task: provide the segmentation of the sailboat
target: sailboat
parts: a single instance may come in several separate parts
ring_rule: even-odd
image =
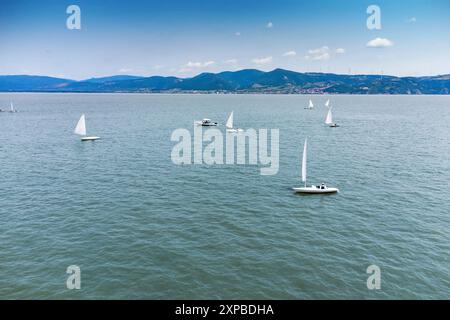
[[[309,101],[309,105],[303,109],[309,109],[310,110],[314,108],[314,105],[311,99]]]
[[[301,178],[303,183],[304,181],[304,187],[294,187],[293,189],[296,193],[317,194],[335,193],[340,191],[336,188],[328,187],[323,183],[317,186],[313,185],[311,187],[307,187],[306,181],[307,173],[307,137],[305,140],[303,152],[302,163],[302,171]]]
[[[328,99],[325,104],[325,105],[328,109],[330,106],[330,100]]]
[[[78,122],[74,131],[75,134],[82,136],[81,141],[91,141],[100,139],[100,137],[94,136],[86,136],[86,125],[85,116],[86,115],[82,114]]]
[[[227,132],[233,133],[242,132],[243,130],[244,129],[234,128],[233,127],[233,116],[234,112],[232,111],[228,118],[227,122],[226,123]]]
[[[327,115],[325,120],[325,124],[329,125],[329,127],[339,127],[339,125],[337,125],[337,124],[333,122],[332,111],[332,107],[329,107]]]
[[[12,101],[10,104],[10,111],[9,112],[13,113],[17,113],[18,112],[14,107]]]

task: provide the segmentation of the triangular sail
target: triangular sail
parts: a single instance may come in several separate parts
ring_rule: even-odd
[[[302,164],[302,182],[305,182],[305,186],[306,186],[306,182],[307,172],[306,168],[307,160],[307,137],[305,140],[303,153]]]
[[[226,128],[231,129],[233,128],[233,111],[232,111],[226,123]]]
[[[328,99],[325,104],[326,107],[329,107],[330,105],[330,100]]]
[[[82,135],[86,135],[86,131],[85,116],[83,113],[80,118],[74,131],[75,134]]]
[[[328,111],[325,122],[325,124],[332,124],[333,122],[332,118],[332,114],[331,107]]]
[[[311,110],[314,106],[312,101],[310,98],[309,103],[309,107]]]
[[[14,112],[14,107],[12,101],[10,104],[10,111],[13,112]]]

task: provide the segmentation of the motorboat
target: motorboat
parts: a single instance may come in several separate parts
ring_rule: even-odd
[[[198,125],[205,126],[216,126],[219,124],[216,122],[212,122],[211,119],[208,119],[206,118],[199,121],[194,122]]]

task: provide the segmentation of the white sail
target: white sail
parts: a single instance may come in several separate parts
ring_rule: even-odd
[[[312,101],[310,98],[309,103],[309,107],[311,110],[314,106]]]
[[[86,131],[85,116],[83,113],[80,118],[74,131],[75,134],[82,135],[86,135]]]
[[[333,122],[332,118],[332,114],[331,107],[328,111],[325,122],[325,124],[332,124]]]
[[[232,129],[233,127],[233,111],[232,111],[226,123],[226,128],[228,129]]]
[[[302,182],[305,182],[305,187],[306,185],[306,179],[307,173],[306,175],[307,169],[306,171],[307,157],[307,137],[305,140],[303,153],[302,164]]]
[[[330,100],[328,99],[325,104],[326,107],[329,107],[330,105]]]
[[[14,112],[14,107],[12,101],[10,104],[10,111],[13,112]]]

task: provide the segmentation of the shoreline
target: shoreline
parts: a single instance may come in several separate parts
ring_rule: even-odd
[[[365,94],[361,93],[287,93],[279,92],[281,93],[273,92],[247,92],[243,93],[237,92],[222,93],[210,92],[138,92],[128,91],[120,92],[88,91],[0,91],[0,94],[122,94],[145,95],[221,95],[219,96],[230,95],[235,96],[252,95],[283,96],[281,95],[290,96],[450,96],[450,93],[423,93],[419,94],[415,93],[408,94],[402,93],[369,93]]]

